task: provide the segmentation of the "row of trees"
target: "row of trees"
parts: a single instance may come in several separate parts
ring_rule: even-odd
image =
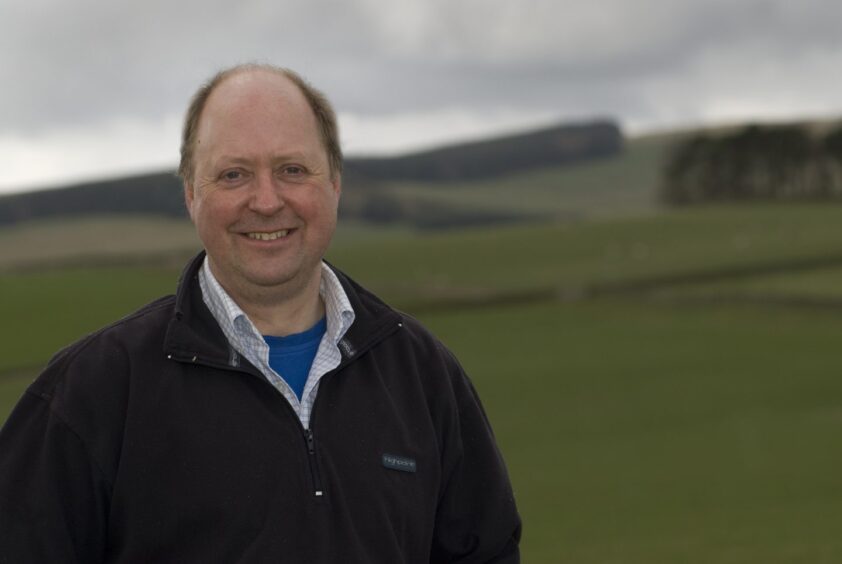
[[[667,160],[663,172],[662,199],[668,203],[679,205],[705,202],[761,199],[800,200],[812,199],[817,200],[842,199],[842,126],[821,135],[802,125],[759,126],[751,125],[729,134],[717,135],[701,134],[690,138],[678,145]]]

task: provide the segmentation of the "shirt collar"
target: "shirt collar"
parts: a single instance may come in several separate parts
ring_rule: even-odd
[[[207,257],[206,256],[199,272],[199,280],[204,302],[221,326],[229,341],[237,341],[246,336],[263,339],[253,323],[220,284],[211,271]],[[325,305],[327,327],[326,336],[336,346],[351,326],[355,318],[355,314],[347,295],[337,276],[326,263],[322,260],[319,293]],[[228,335],[232,329],[237,335]]]
[[[320,295],[324,301],[327,319],[327,333],[334,345],[338,344],[352,324],[355,318],[355,314],[348,297],[338,278],[331,268],[325,262],[321,262],[322,274],[320,284]]]

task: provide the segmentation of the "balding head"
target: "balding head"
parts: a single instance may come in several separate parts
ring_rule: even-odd
[[[315,118],[321,141],[327,155],[331,176],[335,178],[342,173],[342,155],[335,112],[326,97],[318,90],[309,85],[300,75],[288,69],[265,64],[246,64],[232,67],[220,71],[206,83],[194,94],[186,114],[182,133],[181,156],[178,173],[185,183],[192,184],[194,179],[195,165],[195,153],[200,123],[205,106],[212,93],[224,82],[237,76],[252,73],[272,73],[283,77],[298,89],[308,104]]]

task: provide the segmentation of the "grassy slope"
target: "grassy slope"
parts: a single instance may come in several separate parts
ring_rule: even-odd
[[[453,295],[535,290],[548,287],[571,295],[589,287],[628,283],[680,275],[727,274],[729,270],[797,267],[803,261],[832,264],[842,262],[842,206],[814,205],[791,206],[769,205],[696,209],[648,217],[566,224],[492,229],[414,237],[397,234],[370,244],[338,241],[331,255],[340,265],[381,292],[405,301]]]
[[[842,305],[842,266],[831,265],[826,267],[756,276],[739,279],[726,279],[716,282],[691,284],[678,288],[665,288],[657,293],[661,298],[685,300],[694,299],[703,301],[708,300],[764,300],[770,302],[824,305]]]
[[[809,259],[831,266],[842,262],[842,206],[797,206],[767,206],[703,209],[644,218],[594,222],[571,225],[552,225],[469,231],[420,237],[398,231],[386,237],[359,236],[337,240],[329,257],[367,285],[404,307],[420,310],[430,302],[487,296],[547,289],[560,296],[576,295],[581,288],[670,277],[677,274],[702,275],[737,268],[787,268]],[[0,360],[0,366],[7,369],[31,365],[74,336],[91,329],[154,296],[171,290],[181,265],[169,268],[121,268],[99,271],[84,269],[7,273],[0,277],[0,293],[13,298],[0,302],[0,316],[17,323],[4,325],[4,338],[14,352]],[[720,284],[764,287],[777,279],[798,280],[814,295],[838,295],[831,268],[743,279],[739,282],[727,281]],[[41,339],[35,338],[46,317],[52,329]],[[98,303],[89,316],[81,315],[88,303]],[[699,288],[717,289],[709,283]]]
[[[198,240],[190,221],[142,216],[125,216],[121,217],[99,217],[31,222],[0,229],[0,271],[10,268],[42,267],[46,264],[117,260],[124,260],[128,257],[145,257],[167,255],[182,255],[199,248]]]
[[[0,277],[0,295],[6,297],[0,303],[0,339],[6,352],[0,357],[0,373],[11,371],[16,372],[41,365],[57,350],[83,335],[127,314],[140,305],[161,295],[174,292],[178,270],[165,268],[121,268],[79,268],[11,274]]]
[[[812,257],[832,264],[842,253],[842,206],[754,206],[685,211],[644,218],[475,231],[415,237],[397,230],[382,238],[361,232],[338,240],[330,257],[366,284],[419,314],[458,354],[479,387],[509,463],[526,526],[524,544],[525,562],[574,562],[838,562],[842,551],[835,524],[842,521],[842,457],[835,445],[842,430],[842,360],[837,343],[842,324],[832,312],[739,304],[711,306],[641,300],[634,294],[570,303],[556,300],[522,306],[492,305],[481,309],[425,310],[422,302],[486,291],[492,294],[551,287],[575,294],[575,288],[689,273],[721,272],[736,266],[791,265]],[[2,318],[1,338],[8,346],[0,364],[0,410],[8,409],[34,371],[57,348],[174,287],[177,268],[114,267],[7,273],[0,280]],[[812,279],[811,287],[834,285],[820,275],[827,269],[785,275]],[[770,277],[764,275],[739,282],[759,284]]]
[[[388,187],[403,198],[447,203],[505,212],[521,212],[533,214],[550,214],[561,219],[577,219],[646,213],[658,210],[654,194],[657,188],[661,162],[665,152],[674,141],[670,136],[652,136],[629,140],[624,153],[619,157],[583,163],[571,166],[553,167],[506,176],[486,181],[438,184],[410,183],[394,183]]]
[[[842,322],[836,315],[796,310],[731,307],[706,308],[642,304],[616,300],[536,306],[426,316],[425,320],[454,348],[477,383],[508,461],[525,523],[524,561],[587,563],[835,562],[842,558],[842,545],[835,530],[842,517],[842,454],[835,446],[842,427],[842,382],[836,377],[842,368],[837,342]]]

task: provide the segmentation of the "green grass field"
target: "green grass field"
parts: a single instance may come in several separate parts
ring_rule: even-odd
[[[842,427],[842,355],[838,344],[842,329],[837,283],[842,281],[842,206],[764,206],[701,209],[589,222],[419,235],[399,230],[339,237],[329,258],[393,302],[417,315],[454,349],[478,386],[509,465],[524,521],[524,563],[833,563],[842,561],[838,524],[842,521],[842,452],[836,446]],[[6,353],[0,359],[0,421],[43,363],[58,348],[176,286],[178,268],[137,266],[81,267],[7,272],[0,276],[0,333]],[[768,299],[781,294],[811,298],[807,308],[792,300]]]
[[[118,260],[125,262],[127,257],[141,261],[154,255],[159,263],[162,255],[181,256],[200,245],[190,221],[144,216],[112,216],[108,217],[92,217],[31,222],[0,229],[0,270],[28,268],[42,268],[48,265],[99,262]]]
[[[741,306],[707,307],[644,304],[608,299],[575,304],[559,304],[433,315],[424,319],[457,350],[479,388],[509,463],[525,524],[524,562],[583,563],[839,562],[842,556],[838,525],[842,518],[842,452],[836,447],[842,426],[842,359],[838,344],[842,321],[835,313]]]

